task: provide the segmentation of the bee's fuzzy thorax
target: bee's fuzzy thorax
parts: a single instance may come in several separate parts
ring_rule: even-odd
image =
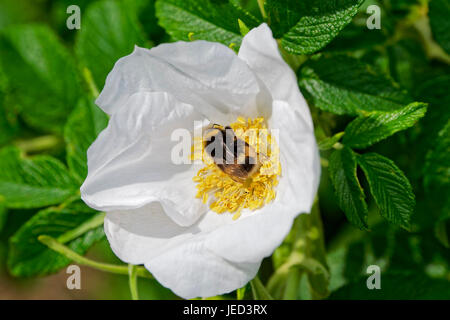
[[[201,144],[196,145],[197,149],[201,147],[201,152],[192,155],[194,159],[201,158],[206,166],[198,171],[197,175],[193,179],[197,184],[197,198],[201,198],[204,203],[209,203],[210,208],[217,213],[234,212],[233,219],[239,218],[243,209],[255,210],[272,201],[276,197],[275,188],[278,183],[278,178],[281,173],[281,166],[278,159],[279,151],[275,140],[268,131],[263,118],[247,119],[239,117],[236,122],[229,125],[237,139],[241,139],[245,142],[246,158],[250,154],[254,157],[258,156],[258,160],[254,165],[239,164],[238,160],[228,164],[217,164],[207,151],[208,141],[203,135]],[[213,125],[207,129],[218,130],[217,132],[208,132],[208,138],[215,134],[222,134],[223,127]],[[241,155],[234,153],[234,160],[238,159]]]

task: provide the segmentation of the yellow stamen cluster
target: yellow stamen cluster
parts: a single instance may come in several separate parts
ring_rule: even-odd
[[[198,184],[196,185],[198,191],[196,197],[202,199],[203,203],[209,203],[211,209],[218,213],[222,213],[227,212],[234,213],[233,218],[234,220],[239,218],[243,209],[255,210],[270,202],[275,198],[276,194],[274,190],[278,182],[278,177],[281,173],[281,166],[279,162],[279,150],[275,140],[268,131],[263,118],[250,119],[246,119],[239,117],[235,123],[229,124],[238,138],[246,141],[258,153],[264,155],[258,160],[262,163],[260,169],[253,176],[243,183],[234,180],[220,169],[217,166],[210,157],[205,156],[201,139],[195,139],[193,149],[198,151],[193,153],[193,159],[202,159],[205,165],[192,180]]]

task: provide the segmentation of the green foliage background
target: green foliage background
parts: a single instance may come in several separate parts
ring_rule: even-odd
[[[444,0],[157,0],[53,0],[2,0],[0,4],[0,290],[0,298],[23,297],[56,297],[49,294],[56,286],[65,287],[64,267],[88,252],[89,259],[117,265],[110,272],[122,274],[128,273],[110,251],[101,226],[104,215],[89,208],[79,199],[79,187],[87,174],[86,150],[108,122],[108,118],[93,102],[116,60],[130,53],[136,45],[150,48],[164,42],[201,39],[220,42],[237,50],[244,34],[264,21],[268,23],[279,43],[283,57],[297,73],[300,87],[310,106],[321,151],[322,179],[317,202],[311,214],[300,216],[283,244],[263,263],[258,280],[222,299],[262,298],[293,299],[450,299],[450,66],[450,0]],[[82,295],[62,296],[67,298],[130,299],[127,277],[86,270],[89,282]],[[136,270],[141,298],[156,299],[176,298],[171,292],[160,285],[141,269]],[[382,290],[368,290],[366,268],[372,264],[380,265],[382,272]],[[66,7],[76,3],[81,9],[81,30],[68,30]],[[381,8],[381,30],[366,28],[367,8],[375,4]],[[39,294],[29,296],[30,289]]]

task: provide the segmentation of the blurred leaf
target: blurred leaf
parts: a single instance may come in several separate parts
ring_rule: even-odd
[[[342,137],[344,134],[344,132],[340,132],[330,137],[326,138],[319,142],[318,145],[319,149],[322,150],[328,150],[332,148]]]
[[[450,124],[450,120],[447,120],[447,123],[430,142],[431,148],[427,153],[425,159],[425,166],[423,171],[424,175],[424,183],[425,191],[428,203],[428,208],[432,207],[438,219],[435,223],[435,233],[440,242],[444,245],[448,247],[449,239],[450,213]]]
[[[7,209],[4,203],[4,200],[0,199],[0,233],[2,232],[3,228],[5,225],[8,213]]]
[[[303,240],[305,244],[304,250],[307,257],[300,265],[307,270],[307,277],[310,285],[311,299],[322,299],[327,297],[330,293],[328,288],[329,286],[330,278],[329,269],[326,258],[325,239],[318,200],[316,200],[309,215],[302,215],[298,218],[299,220],[300,226],[297,230],[297,245]]]
[[[21,0],[2,0],[0,3],[0,28],[6,27],[9,25],[35,21],[45,19],[47,14],[46,7],[42,5],[39,1]]]
[[[386,37],[381,30],[376,29],[368,30],[366,24],[360,25],[356,25],[355,23],[351,23],[342,30],[337,37],[330,42],[323,50],[337,52],[347,52],[354,51],[362,49],[369,49],[378,46],[386,41]]]
[[[70,263],[69,259],[53,251],[38,241],[37,238],[40,235],[48,235],[55,238],[62,237],[75,230],[84,224],[103,215],[87,207],[81,201],[72,204],[64,208],[49,208],[40,211],[22,226],[10,239],[10,246],[8,260],[8,266],[11,273],[15,276],[25,277],[30,276],[44,275],[56,272]],[[83,254],[97,241],[104,237],[103,226],[98,226],[88,230],[81,234],[75,234],[64,241],[68,247],[79,254]]]
[[[53,31],[46,26],[36,25],[24,25],[6,28],[0,35],[0,47],[2,51],[0,62],[7,77],[10,92],[16,99],[23,117],[31,126],[48,131],[60,132],[68,114],[73,108],[80,93],[80,87],[75,64],[69,53],[56,36]]]
[[[237,300],[242,300],[244,299],[247,285],[245,285],[245,286],[236,290]]]
[[[411,99],[405,91],[400,89],[398,85],[388,78],[372,68],[356,59],[341,55],[331,57],[320,57],[310,60],[301,68],[299,78],[299,85],[318,108],[337,114],[348,114],[353,115],[364,114],[368,111],[393,111],[401,108],[411,102]]]
[[[141,7],[133,5],[129,5],[126,1],[99,1],[91,4],[83,15],[82,26],[77,38],[75,48],[75,52],[80,60],[91,72],[96,84],[99,89],[103,87],[107,75],[111,70],[118,59],[132,53],[135,45],[142,46],[148,45],[141,27],[138,22],[136,9]]]
[[[328,296],[329,292],[328,288],[330,279],[326,257],[323,228],[320,214],[318,201],[315,201],[310,214],[302,214],[296,218],[289,234],[285,239],[280,247],[276,249],[272,258],[275,270],[273,274],[270,278],[267,286],[269,291],[275,298],[284,299],[322,299]],[[306,281],[307,286],[306,290],[302,290],[302,281]]]
[[[330,299],[345,299],[368,300],[388,300],[409,299],[413,300],[428,299],[450,299],[449,281],[430,278],[423,274],[415,272],[408,274],[381,274],[381,290],[375,289],[369,290],[366,285],[366,281],[369,276],[363,277],[358,280],[339,289],[331,294]]]
[[[252,280],[250,282],[254,300],[273,300],[273,299],[264,286],[260,279],[257,276]]]
[[[444,220],[444,218],[440,221],[437,222],[435,228],[435,233],[436,237],[446,248],[450,248],[450,215],[447,211],[447,216]]]
[[[20,151],[13,147],[6,147],[0,150],[0,194],[4,199],[5,203],[8,208],[35,208],[60,203],[78,191],[78,185],[61,162],[53,157],[43,155],[37,156],[30,159],[24,158],[20,156]]]
[[[437,184],[441,186],[447,186],[447,189],[450,184],[450,121],[448,121],[446,125],[440,130],[437,138],[435,139],[433,149],[429,151],[426,158],[425,169],[424,168],[425,176],[425,183],[426,187],[430,187],[433,184]]]
[[[372,112],[367,117],[361,116],[354,120],[346,127],[343,142],[346,145],[353,148],[366,148],[402,130],[404,130],[412,126],[421,118],[425,115],[427,108],[427,104],[415,102],[410,104],[402,109],[391,112]]]
[[[417,84],[423,84],[424,80],[424,74],[428,66],[427,58],[421,43],[420,43],[418,39],[412,38],[407,38],[405,39],[401,39],[397,42],[387,47],[387,49],[389,60],[389,71],[392,77],[400,84],[410,92],[415,93],[415,88]],[[423,97],[419,95],[420,101],[423,101]]]
[[[189,33],[193,33],[193,40],[204,40],[218,42],[228,46],[233,42],[238,48],[242,40],[238,19],[239,19],[250,29],[259,25],[258,21],[243,9],[225,0],[158,0],[156,3],[156,13],[160,24],[174,40],[180,40],[189,41]]]
[[[156,0],[128,0],[128,3],[136,3],[138,7],[137,6],[138,18],[141,23],[145,33],[148,34],[149,38],[156,43],[160,42],[166,38],[169,38],[165,31],[162,27],[158,25],[158,20],[156,17],[156,10],[155,6]]]
[[[426,115],[421,123],[423,124],[427,137],[430,141],[430,144],[434,144],[434,140],[437,136],[439,131],[445,126],[450,119],[450,108],[448,107],[450,104],[450,90],[447,89],[450,87],[450,67],[441,69],[448,74],[437,76],[432,75],[429,80],[421,82],[416,92],[417,97],[420,97],[421,101],[429,102],[429,106]]]
[[[9,142],[13,138],[14,138],[18,131],[18,124],[16,116],[13,112],[6,107],[3,94],[0,90],[0,146],[5,144]]]
[[[351,149],[344,147],[344,148],[333,152],[330,158],[329,170],[331,180],[335,189],[338,203],[340,207],[344,212],[350,222],[354,225],[361,229],[368,229],[368,210],[363,190],[360,185],[357,176],[357,168],[356,155]]]
[[[86,98],[82,98],[75,109],[70,116],[65,128],[64,133],[67,151],[67,161],[69,168],[74,176],[82,183],[87,175],[87,149],[97,137],[101,131],[105,128],[108,122],[108,118],[106,114],[91,101]]]
[[[398,225],[409,230],[411,216],[414,212],[415,200],[411,185],[402,171],[395,165],[393,161],[375,153],[366,153],[357,157],[357,161],[363,170],[369,183],[371,192],[376,202],[380,209],[380,214],[391,223]]]
[[[447,53],[450,54],[450,32],[449,34],[450,27],[450,23],[449,19],[450,15],[450,2],[447,0],[432,0],[429,4],[429,14],[430,24],[434,38]]]
[[[268,17],[269,23],[273,29],[276,38],[281,38],[281,44],[286,51],[296,54],[311,54],[323,48],[352,20],[363,0],[311,0],[307,1],[285,0],[267,0],[265,6]]]

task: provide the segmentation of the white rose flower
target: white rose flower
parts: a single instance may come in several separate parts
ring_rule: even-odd
[[[88,150],[88,175],[81,189],[82,198],[90,207],[107,212],[105,219],[105,233],[115,254],[126,263],[144,265],[159,282],[183,298],[206,297],[227,293],[243,286],[256,275],[263,258],[272,254],[288,233],[296,216],[310,211],[317,191],[320,174],[320,162],[309,109],[298,87],[295,74],[281,58],[277,45],[268,26],[263,24],[247,33],[243,40],[238,54],[221,44],[204,41],[180,42],[160,45],[149,50],[136,47],[133,53],[120,59],[107,77],[105,86],[96,102],[111,117],[108,126],[98,137]],[[278,146],[281,169],[264,177],[258,172],[250,184],[237,182],[209,163],[175,164],[171,161],[172,148],[178,143],[170,138],[175,129],[184,128],[192,132],[194,122],[199,120],[234,127],[279,129]]]

